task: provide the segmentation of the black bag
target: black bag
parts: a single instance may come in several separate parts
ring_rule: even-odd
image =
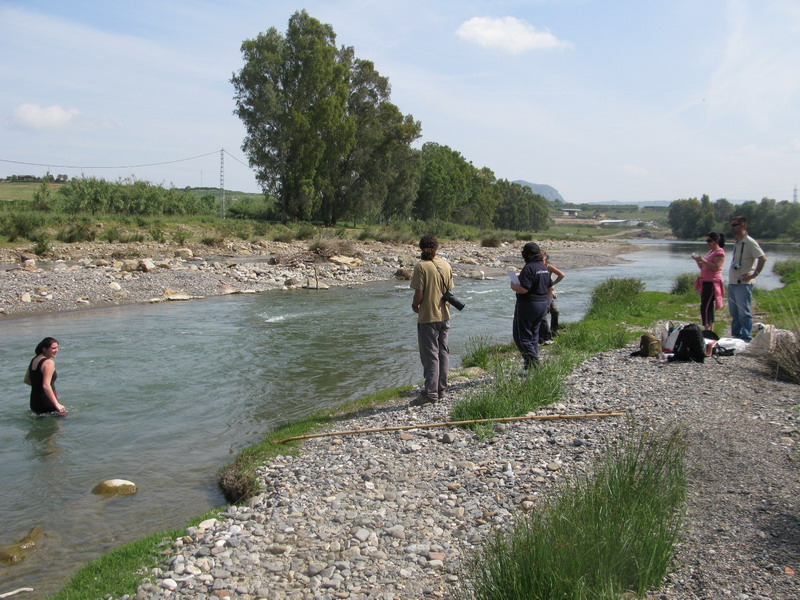
[[[705,359],[706,355],[705,349],[706,345],[701,328],[695,324],[690,324],[683,327],[679,334],[673,350],[673,355],[670,360],[675,361],[694,362],[703,363]]]

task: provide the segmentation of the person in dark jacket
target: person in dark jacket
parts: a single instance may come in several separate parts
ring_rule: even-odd
[[[539,334],[541,321],[547,313],[552,297],[553,286],[549,270],[544,262],[543,255],[537,243],[530,242],[525,244],[522,250],[522,256],[526,264],[519,274],[517,282],[512,279],[511,288],[516,294],[516,301],[513,322],[513,339],[523,357],[525,371],[538,364],[539,359]]]

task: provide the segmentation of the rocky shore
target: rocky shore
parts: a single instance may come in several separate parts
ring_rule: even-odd
[[[776,381],[758,359],[742,355],[699,363],[669,363],[629,356],[631,348],[603,353],[588,360],[571,375],[564,400],[540,414],[625,413],[626,417],[547,421],[523,421],[499,425],[493,438],[483,441],[465,429],[450,426],[397,432],[348,434],[307,440],[299,457],[282,456],[260,468],[264,492],[244,507],[230,507],[217,518],[205,521],[172,543],[164,562],[138,590],[135,599],[294,599],[298,600],[450,598],[461,581],[461,566],[495,529],[509,526],[516,514],[537,509],[565,477],[583,470],[635,427],[662,428],[680,427],[689,444],[687,463],[689,479],[688,509],[673,571],[651,600],[737,599],[786,600],[800,597],[800,586],[795,572],[800,566],[800,480],[797,463],[797,385]],[[423,408],[408,408],[408,398],[399,398],[376,410],[335,424],[334,431],[446,422],[453,403],[487,380],[486,374],[469,378],[456,378],[447,399]]]
[[[322,288],[409,277],[420,251],[414,245],[394,245],[377,242],[359,242],[333,243],[317,252],[309,250],[310,242],[286,243],[265,240],[257,243],[239,241],[227,242],[223,248],[213,248],[199,244],[184,246],[151,243],[131,244],[91,243],[55,244],[47,261],[40,260],[28,249],[0,250],[0,283],[0,317],[45,312],[60,312],[107,306],[199,298],[224,294],[257,292],[304,287]],[[445,242],[440,253],[452,263],[457,277],[480,278],[504,274],[507,267],[521,268],[519,253],[522,243],[486,249],[477,243]],[[613,264],[619,254],[633,250],[629,244],[599,241],[595,242],[548,242],[543,244],[550,253],[555,264],[564,269]]]

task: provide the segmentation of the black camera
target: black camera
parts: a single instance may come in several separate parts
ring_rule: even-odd
[[[452,306],[461,312],[464,308],[465,304],[454,296],[451,291],[447,291],[442,297],[443,301],[448,302]]]

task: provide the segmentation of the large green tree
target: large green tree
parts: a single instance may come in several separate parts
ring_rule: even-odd
[[[409,146],[420,135],[420,125],[389,102],[390,87],[387,79],[378,73],[371,62],[357,59],[351,47],[337,48],[333,29],[308,15],[305,10],[291,16],[285,36],[273,28],[242,44],[244,66],[231,79],[236,92],[236,113],[242,120],[247,131],[243,147],[264,191],[278,198],[284,220],[304,220],[319,218],[331,226],[343,217],[358,218],[380,214],[393,186],[393,180],[404,170]],[[393,164],[393,157],[398,157],[400,165]]]
[[[496,182],[501,198],[495,222],[497,228],[521,231],[540,231],[548,229],[550,224],[549,209],[549,204],[543,196],[536,194],[528,187],[503,179]]]
[[[380,217],[393,186],[393,182],[399,175],[411,143],[420,136],[421,126],[410,116],[404,116],[396,106],[389,101],[390,89],[388,79],[378,73],[372,62],[355,58],[352,48],[342,48],[341,53],[343,62],[348,65],[349,79],[349,94],[347,106],[346,124],[354,133],[354,142],[347,151],[342,151],[330,161],[330,186],[323,195],[322,218],[326,224],[333,225],[342,217],[375,219]]]
[[[681,199],[674,201],[670,204],[668,216],[668,221],[672,231],[675,236],[682,239],[695,239],[709,232],[705,225],[703,218],[703,212],[700,201],[696,198],[690,198],[688,199]]]
[[[460,153],[444,145],[440,145],[434,142],[426,142],[421,149],[421,161],[420,186],[415,205],[415,215],[418,219],[448,221],[452,220],[457,206],[467,202],[472,166]]]

